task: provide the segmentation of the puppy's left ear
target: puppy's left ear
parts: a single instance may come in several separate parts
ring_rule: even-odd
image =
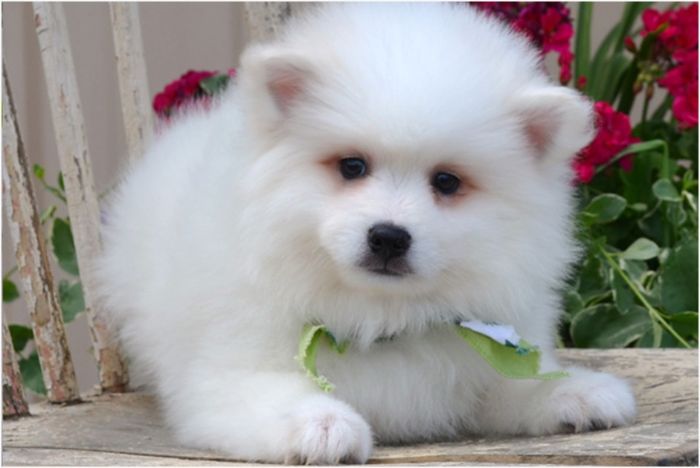
[[[527,140],[540,160],[544,161],[559,160],[569,160],[594,137],[593,108],[591,103],[576,91],[562,87],[547,87],[533,90],[528,90],[515,97],[513,109],[520,126]]]
[[[294,107],[309,96],[313,83],[317,80],[317,76],[311,63],[301,53],[276,45],[255,45],[247,49],[241,58],[241,72],[239,78],[239,85],[246,103],[248,115],[253,116],[268,129],[273,129],[277,127],[291,114]]]

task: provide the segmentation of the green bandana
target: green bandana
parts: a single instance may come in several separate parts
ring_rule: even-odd
[[[485,361],[499,373],[505,377],[513,379],[529,379],[550,380],[569,376],[565,371],[556,371],[540,374],[540,353],[537,347],[520,338],[514,331],[512,327],[475,321],[468,321],[454,326],[456,333],[464,339]],[[311,380],[324,392],[332,392],[335,387],[325,376],[319,374],[316,367],[316,358],[319,346],[322,341],[327,342],[331,349],[340,354],[344,353],[348,347],[349,342],[338,343],[334,336],[322,325],[314,325],[306,324],[303,329],[299,344],[299,351],[296,358]]]

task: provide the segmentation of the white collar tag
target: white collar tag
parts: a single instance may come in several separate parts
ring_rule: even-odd
[[[521,340],[520,336],[517,333],[512,325],[504,325],[491,322],[485,322],[474,320],[462,321],[459,325],[464,328],[467,328],[486,336],[499,343],[506,346],[517,347]]]

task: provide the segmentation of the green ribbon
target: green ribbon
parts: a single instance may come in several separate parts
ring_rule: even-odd
[[[504,377],[512,379],[527,379],[552,380],[570,376],[566,371],[556,371],[539,374],[541,353],[536,347],[522,339],[516,344],[508,342],[501,344],[488,336],[470,329],[455,324],[455,331],[465,341],[493,368]],[[343,354],[349,346],[349,341],[339,343],[333,335],[322,325],[314,325],[306,324],[303,329],[299,344],[299,348],[296,359],[309,377],[321,390],[328,393],[333,391],[335,387],[326,377],[318,373],[316,362],[317,353],[321,342],[326,342],[330,348],[339,354]]]
[[[512,379],[528,379],[551,380],[570,376],[566,371],[555,371],[542,374],[539,373],[541,353],[538,349],[523,339],[516,344],[510,343],[502,344],[485,335],[456,324],[456,331],[488,364],[504,377]]]
[[[309,378],[323,391],[328,393],[333,391],[335,387],[325,376],[319,374],[316,367],[316,358],[319,346],[322,341],[327,342],[331,348],[339,354],[343,354],[349,345],[349,342],[338,343],[334,336],[322,325],[312,325],[308,324],[304,326],[299,344],[299,350],[296,359],[305,370]]]

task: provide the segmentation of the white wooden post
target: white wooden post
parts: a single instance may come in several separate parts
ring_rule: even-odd
[[[98,364],[100,384],[104,391],[124,391],[128,380],[127,372],[116,343],[112,339],[103,310],[96,300],[95,289],[95,279],[92,273],[92,262],[101,253],[100,214],[98,200],[95,190],[84,123],[63,7],[61,3],[35,2],[34,6],[36,30],[39,41],[62,171],[66,190],[67,201],[85,299],[86,313],[90,327],[93,349]]]
[[[3,88],[2,107],[3,151],[2,169],[3,177],[3,197],[9,228],[14,245],[24,296],[30,313],[35,342],[49,401],[57,403],[79,400],[79,392],[64,329],[64,325],[43,235],[30,175],[6,73],[3,64]],[[3,365],[6,372],[13,372],[13,363]],[[10,338],[4,337],[5,343],[9,341],[10,351],[14,357]],[[3,347],[3,363],[6,352]]]
[[[143,155],[152,135],[153,125],[150,95],[148,87],[146,64],[144,56],[139,16],[139,4],[135,2],[110,2],[110,10],[122,109],[130,161],[134,161]]]

